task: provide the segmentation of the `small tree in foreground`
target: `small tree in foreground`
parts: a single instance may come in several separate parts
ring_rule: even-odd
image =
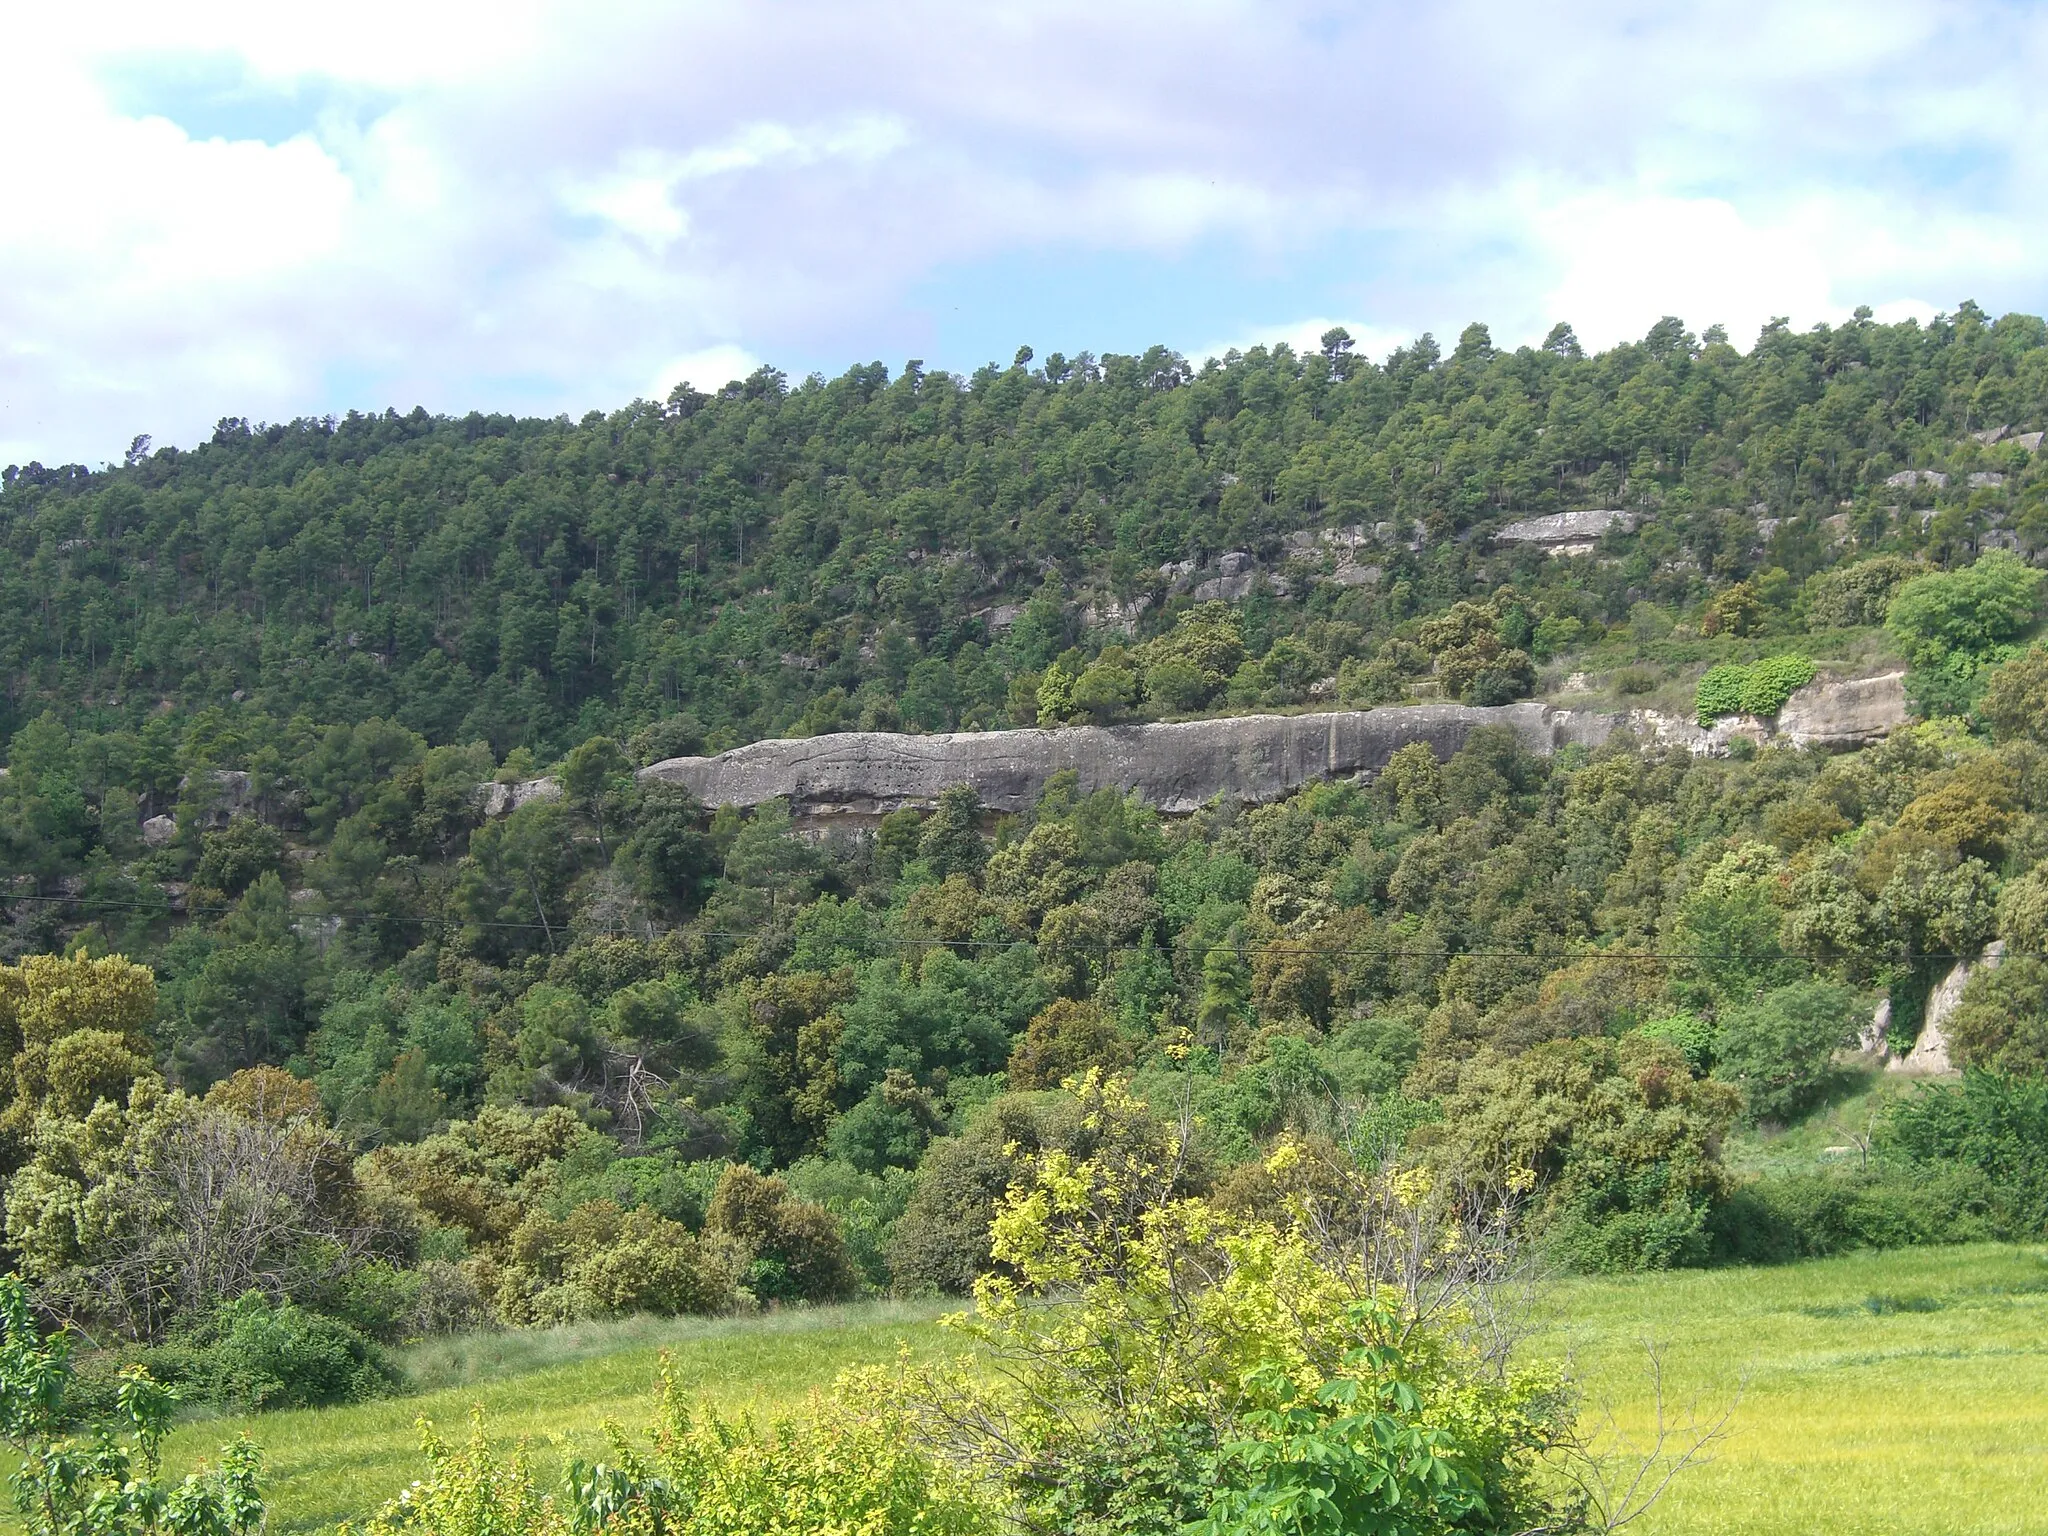
[[[161,1477],[161,1449],[176,1395],[137,1366],[124,1374],[117,1396],[127,1435],[103,1426],[89,1444],[62,1437],[65,1389],[71,1373],[68,1340],[62,1334],[45,1339],[37,1329],[19,1277],[0,1276],[0,1432],[23,1459],[11,1482],[16,1510],[30,1536],[243,1536],[260,1528],[265,1513],[257,1481],[261,1452],[243,1436],[222,1450],[218,1469],[203,1468],[172,1485]]]
[[[1026,1532],[1080,1536],[1151,1532],[1206,1536],[1407,1536],[1612,1530],[1634,1518],[1720,1431],[1682,1423],[1644,1447],[1582,1432],[1580,1399],[1558,1367],[1521,1358],[1526,1271],[1512,1236],[1517,1187],[1481,1198],[1428,1170],[1384,1161],[1362,1137],[1357,1150],[1328,1139],[1282,1142],[1239,1200],[1184,1195],[1190,1126],[1160,1120],[1119,1081],[1091,1073],[1072,1084],[1097,1147],[1087,1158],[1051,1150],[1005,1200],[991,1233],[1002,1271],[978,1282],[976,1314],[948,1320],[979,1347],[958,1364],[907,1368],[899,1391],[920,1438],[981,1477],[999,1509]]]

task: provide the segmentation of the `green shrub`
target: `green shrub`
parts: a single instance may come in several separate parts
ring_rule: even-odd
[[[1947,572],[1931,572],[1905,583],[1892,600],[1885,623],[1908,660],[1916,668],[1968,676],[1984,664],[2005,659],[2010,646],[2037,623],[2040,588],[2048,576],[2007,551],[1991,551],[1969,567]]]
[[[385,1506],[364,1529],[367,1536],[590,1536],[597,1532],[658,1532],[668,1536],[749,1536],[753,1533],[858,1533],[862,1536],[992,1536],[998,1524],[977,1493],[920,1445],[902,1414],[890,1405],[887,1384],[871,1373],[845,1378],[802,1425],[694,1415],[680,1399],[667,1368],[648,1445],[634,1442],[615,1423],[605,1426],[612,1447],[605,1462],[570,1461],[559,1494],[541,1491],[522,1447],[502,1456],[488,1440],[479,1414],[465,1445],[452,1446],[424,1424],[422,1441],[429,1472]]]
[[[785,1181],[736,1164],[725,1170],[707,1212],[706,1232],[735,1244],[752,1258],[746,1283],[763,1300],[829,1301],[843,1299],[857,1293],[859,1281],[833,1215],[822,1207],[794,1197]]]
[[[1881,555],[1819,573],[1809,580],[1804,591],[1808,618],[1815,625],[1828,628],[1851,628],[1884,623],[1894,595],[1904,583],[1922,573],[1923,567],[1902,556]]]
[[[1704,1076],[1713,1066],[1715,1028],[1712,1023],[1694,1014],[1681,1012],[1653,1020],[1639,1027],[1636,1033],[1648,1039],[1665,1041],[1679,1049],[1695,1076]]]
[[[244,1437],[221,1449],[218,1469],[202,1469],[172,1486],[162,1478],[161,1451],[178,1395],[138,1367],[123,1372],[116,1387],[113,1417],[122,1433],[104,1424],[89,1447],[57,1438],[70,1416],[67,1398],[72,1379],[69,1333],[42,1337],[19,1276],[0,1276],[0,1433],[23,1459],[10,1481],[22,1529],[31,1536],[240,1536],[261,1529],[265,1514],[258,1481],[262,1453]]]
[[[1953,1060],[1960,1066],[2018,1076],[2037,1077],[2048,1070],[2048,961],[2023,953],[1995,968],[1979,966],[1966,985],[1961,1003],[1944,1028]],[[2038,870],[2025,881],[2008,882],[2004,896],[2038,893],[2048,882],[2039,877],[2048,871]],[[2001,910],[2018,905],[2017,901],[2001,900]]]
[[[1708,725],[1720,716],[1741,712],[1742,700],[1748,677],[1747,668],[1737,664],[1722,664],[1710,668],[1700,679],[1696,687],[1696,711],[1701,724]]]
[[[217,1321],[218,1338],[207,1351],[214,1400],[228,1406],[251,1409],[322,1406],[367,1400],[387,1393],[398,1381],[398,1372],[361,1333],[341,1320],[305,1310],[293,1303],[271,1304],[260,1292],[251,1292],[222,1307]]]
[[[1553,1514],[1534,1463],[1570,1438],[1572,1409],[1555,1376],[1459,1334],[1406,1299],[1415,1292],[1448,1296],[1489,1274],[1496,1250],[1458,1201],[1435,1200],[1429,1182],[1359,1164],[1329,1144],[1284,1143],[1263,1166],[1278,1196],[1257,1213],[1177,1197],[1186,1130],[1160,1121],[1118,1081],[1089,1080],[1081,1089],[1087,1120],[1103,1138],[1089,1157],[1048,1152],[1005,1201],[995,1223],[995,1251],[1007,1271],[978,1285],[976,1310],[956,1325],[1003,1365],[998,1373],[954,1363],[910,1370],[903,1400],[1002,1495],[1021,1528],[1086,1536],[1178,1531],[1230,1536],[1269,1532],[1502,1533],[1547,1527]]]
[[[1444,1100],[1442,1122],[1419,1128],[1415,1139],[1450,1179],[1476,1190],[1519,1189],[1534,1177],[1529,1224],[1558,1258],[1574,1267],[1603,1271],[1641,1270],[1701,1261],[1707,1254],[1706,1215],[1727,1194],[1730,1180],[1720,1160],[1720,1144],[1739,1110],[1739,1096],[1725,1084],[1695,1079],[1675,1045],[1636,1034],[1613,1040],[1586,1037],[1545,1042],[1513,1056],[1486,1047],[1459,1068],[1455,1089]]]
[[[1821,1173],[1758,1181],[1744,1186],[1711,1215],[1713,1257],[1720,1262],[1779,1263],[1828,1256],[1859,1249],[1977,1241],[2006,1233],[1993,1208],[1991,1185],[1979,1170],[1955,1165],[1932,1169],[1890,1165],[1852,1173]]]
[[[1882,1147],[1926,1170],[1959,1165],[1985,1178],[1989,1204],[2013,1235],[2035,1238],[2048,1231],[2048,1079],[1966,1071],[1960,1084],[1935,1084],[1894,1105],[1879,1130]]]
[[[1852,1038],[1864,1010],[1860,997],[1848,987],[1821,981],[1808,981],[1772,989],[1750,1003],[1724,1009],[1715,1035],[1715,1075],[1742,1087],[1751,1119],[1785,1123],[1819,1101],[1833,1077],[1832,1056]]]
[[[1817,670],[1812,662],[1802,657],[1781,655],[1762,659],[1746,666],[1732,663],[1717,664],[1702,675],[1696,687],[1696,713],[1703,727],[1721,716],[1733,714],[1772,716],[1780,711],[1793,692],[1812,680]]]

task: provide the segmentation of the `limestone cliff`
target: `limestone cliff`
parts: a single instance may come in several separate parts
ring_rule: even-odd
[[[1313,780],[1375,773],[1401,746],[1422,741],[1440,758],[1449,757],[1478,726],[1510,727],[1532,750],[1547,753],[1570,742],[1598,743],[1614,729],[1618,717],[1523,703],[1497,707],[1434,705],[1284,716],[1254,716],[1142,725],[920,735],[862,732],[753,743],[710,758],[676,758],[642,769],[642,776],[684,785],[708,805],[752,805],[783,797],[797,814],[810,819],[867,820],[904,806],[930,806],[949,785],[970,784],[989,808],[1012,813],[1030,807],[1052,774],[1072,769],[1084,793],[1106,787],[1134,793],[1167,813],[1190,813],[1221,793],[1248,802],[1272,802]]]
[[[1252,803],[1271,802],[1314,780],[1376,774],[1399,747],[1418,741],[1446,759],[1480,726],[1506,726],[1534,751],[1546,754],[1570,743],[1597,745],[1619,731],[1702,755],[1726,755],[1735,736],[1831,751],[1860,746],[1877,739],[1907,718],[1899,676],[1817,682],[1795,695],[1777,721],[1735,717],[1707,729],[1688,719],[1639,710],[1617,713],[1552,708],[1536,701],[1487,708],[1445,704],[1120,726],[922,735],[863,732],[757,742],[711,757],[681,757],[644,767],[640,777],[684,785],[708,806],[750,806],[780,798],[807,821],[863,823],[905,806],[929,808],[950,785],[968,784],[992,810],[1012,812],[1028,809],[1053,773],[1072,769],[1084,793],[1107,787],[1134,793],[1169,814],[1189,813],[1221,795]],[[531,799],[559,797],[557,781],[545,778],[518,785],[478,786],[485,815],[502,815]]]

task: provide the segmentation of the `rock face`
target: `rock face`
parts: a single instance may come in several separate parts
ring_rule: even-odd
[[[1684,748],[1698,756],[1726,756],[1735,740],[1742,737],[1757,746],[1783,744],[1826,751],[1850,750],[1874,743],[1908,720],[1902,671],[1865,679],[1817,680],[1794,692],[1776,717],[1729,715],[1703,727],[1693,718],[1649,710],[1631,710],[1617,722],[1647,741]]]
[[[1618,509],[1598,509],[1534,517],[1510,523],[1494,535],[1496,542],[1536,544],[1556,554],[1591,553],[1598,538],[1613,529],[1632,530],[1638,522],[1634,513]]]
[[[1435,705],[1286,716],[1255,716],[1163,724],[925,735],[861,732],[755,743],[709,758],[676,758],[642,769],[642,777],[684,785],[709,806],[750,806],[781,797],[806,819],[867,821],[904,806],[930,807],[946,787],[967,783],[990,809],[1011,813],[1029,808],[1053,773],[1072,769],[1084,793],[1106,787],[1136,794],[1166,813],[1190,813],[1220,794],[1249,802],[1271,802],[1314,780],[1375,773],[1400,746],[1423,741],[1441,758],[1450,756],[1481,725],[1507,726],[1535,751],[1547,753],[1570,742],[1598,743],[1611,733],[1617,717],[1525,703],[1498,707]]]
[[[532,801],[561,799],[561,784],[553,777],[543,777],[514,784],[490,783],[478,786],[477,792],[482,813],[487,819],[507,815]]]
[[[248,813],[252,779],[250,773],[244,770],[212,769],[205,771],[204,782],[196,786],[206,803],[202,816],[202,825],[211,828],[221,827],[234,817]],[[194,778],[188,774],[179,783],[180,796],[190,796],[195,790]]]
[[[1705,729],[1688,719],[1645,711],[1559,710],[1534,702],[1495,707],[1441,704],[1283,716],[1253,716],[1162,724],[924,735],[860,732],[753,743],[713,757],[678,757],[641,769],[641,777],[684,785],[708,806],[752,806],[778,797],[808,821],[867,822],[904,806],[929,808],[949,785],[970,784],[989,808],[1009,813],[1029,808],[1053,773],[1072,769],[1085,793],[1106,787],[1134,793],[1170,815],[1192,812],[1219,795],[1257,804],[1279,799],[1312,780],[1375,774],[1399,747],[1419,740],[1446,759],[1481,725],[1508,726],[1532,749],[1546,754],[1568,743],[1596,745],[1620,730],[1704,755],[1726,755],[1735,736],[1835,751],[1874,742],[1907,718],[1902,673],[1875,678],[1811,684],[1794,694],[1775,722],[1734,716]],[[560,795],[553,780],[483,787],[486,815],[502,815],[531,799]]]
[[[178,829],[175,819],[168,815],[159,815],[142,821],[140,831],[142,840],[149,848],[160,848],[169,844],[176,836]]]
[[[1841,751],[1874,743],[1908,719],[1903,672],[1893,672],[1870,678],[1810,683],[1793,693],[1777,716],[1776,732],[1796,745]]]
[[[2002,961],[2007,947],[2002,939],[1990,944],[1978,961],[1960,960],[1929,997],[1924,1022],[1915,1043],[1906,1055],[1887,1063],[1887,1071],[1921,1075],[1938,1075],[1953,1071],[1945,1029],[1946,1023],[1959,1005],[1968,980],[1977,969],[1995,969]]]

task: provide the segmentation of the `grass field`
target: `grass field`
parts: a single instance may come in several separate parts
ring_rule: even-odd
[[[431,1341],[406,1353],[405,1364],[422,1393],[349,1407],[194,1420],[173,1432],[166,1463],[181,1470],[244,1430],[267,1450],[271,1532],[317,1531],[370,1514],[422,1471],[416,1420],[425,1415],[450,1437],[461,1437],[472,1407],[481,1407],[493,1438],[527,1441],[537,1469],[551,1486],[562,1459],[602,1447],[601,1422],[610,1417],[637,1431],[648,1419],[662,1351],[670,1353],[679,1381],[697,1398],[727,1410],[802,1411],[807,1394],[849,1366],[894,1358],[900,1340],[928,1353],[949,1347],[934,1321],[947,1306],[877,1303],[776,1313],[748,1320],[645,1319]]]
[[[1631,1532],[1918,1536],[2048,1532],[2048,1250],[1981,1246],[1861,1255],[1779,1268],[1556,1282],[1545,1292],[1537,1348],[1569,1355],[1594,1399],[1609,1402],[1623,1426],[1641,1429],[1652,1409],[1644,1341],[1658,1346],[1672,1405],[1695,1399],[1712,1415],[1741,1395],[1714,1461],[1689,1473]],[[934,1307],[880,1304],[731,1321],[647,1321],[437,1341],[407,1359],[422,1394],[351,1408],[188,1423],[174,1435],[173,1460],[185,1464],[244,1427],[269,1449],[273,1532],[310,1532],[369,1512],[418,1472],[414,1419],[423,1414],[456,1433],[473,1403],[500,1437],[526,1438],[543,1468],[596,1445],[602,1418],[641,1423],[664,1347],[691,1389],[720,1406],[801,1410],[805,1394],[849,1364],[891,1357],[900,1339],[919,1351],[943,1349]]]

